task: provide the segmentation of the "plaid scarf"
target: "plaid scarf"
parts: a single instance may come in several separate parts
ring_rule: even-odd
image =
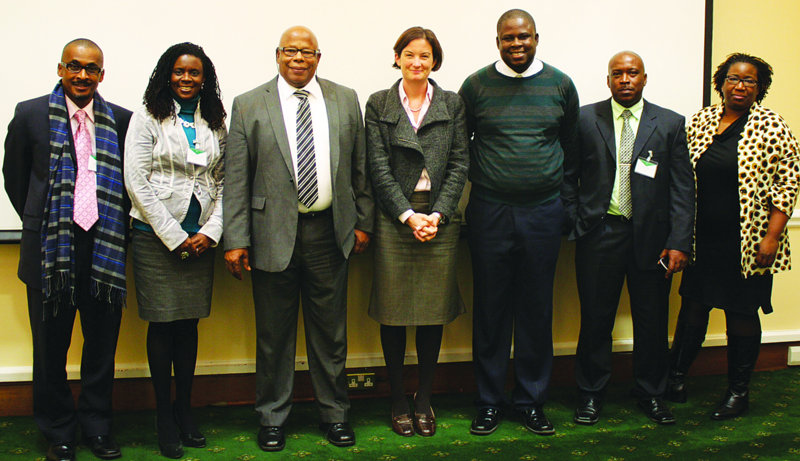
[[[42,287],[45,305],[56,316],[59,306],[74,305],[76,300],[73,230],[73,197],[76,169],[69,145],[71,141],[69,119],[63,88],[59,81],[49,98],[49,117],[50,151],[48,200],[45,208],[41,232],[42,262]],[[111,108],[99,94],[95,93],[93,107],[95,118],[95,141],[97,162],[96,181],[99,219],[96,223],[90,276],[92,296],[114,309],[124,306],[126,297],[125,266],[125,218],[123,208],[122,158],[119,149],[115,120]]]

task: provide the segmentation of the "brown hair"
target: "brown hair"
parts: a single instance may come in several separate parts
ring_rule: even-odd
[[[440,44],[436,36],[432,30],[423,28],[419,26],[415,26],[408,29],[402,33],[396,42],[393,49],[396,55],[400,56],[402,52],[413,40],[422,39],[426,40],[432,48],[433,58],[435,63],[431,71],[437,71],[441,66],[443,59],[443,52]],[[395,61],[391,67],[399,68]]]

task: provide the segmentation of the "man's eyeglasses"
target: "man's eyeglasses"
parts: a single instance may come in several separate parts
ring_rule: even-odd
[[[94,64],[82,65],[77,62],[73,61],[68,63],[60,62],[59,64],[68,70],[70,73],[77,74],[81,72],[81,70],[85,70],[87,74],[94,76],[98,75],[104,70],[98,66]]]
[[[733,86],[737,86],[740,81],[744,86],[748,88],[752,88],[756,86],[758,82],[755,80],[749,79],[741,79],[738,77],[729,75],[724,79]]]
[[[306,49],[299,49],[291,47],[278,47],[277,51],[283,52],[287,57],[292,57],[296,56],[299,51],[304,58],[314,58],[320,54],[320,50]]]

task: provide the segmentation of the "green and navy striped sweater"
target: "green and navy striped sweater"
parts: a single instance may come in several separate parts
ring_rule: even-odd
[[[472,182],[472,193],[481,198],[493,202],[521,206],[534,206],[559,196],[562,182],[564,157],[574,149],[579,109],[579,98],[573,82],[566,74],[547,64],[535,75],[525,78],[513,78],[500,74],[492,64],[467,77],[459,92],[465,102],[470,139],[470,162],[469,177]]]

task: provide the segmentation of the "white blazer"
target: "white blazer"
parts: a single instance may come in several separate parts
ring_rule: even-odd
[[[222,233],[222,206],[225,144],[227,133],[224,127],[218,130],[211,130],[201,116],[199,103],[194,116],[196,131],[197,147],[207,152],[207,166],[200,166],[187,162],[189,146],[185,133],[177,117],[170,117],[159,123],[144,107],[135,112],[131,120],[125,143],[124,168],[125,185],[132,203],[130,216],[150,225],[167,248],[172,251],[188,238],[188,233],[183,230],[180,224],[186,216],[192,195],[196,196],[202,209],[199,221],[201,228],[199,232],[219,243]],[[176,102],[176,113],[180,110]]]

